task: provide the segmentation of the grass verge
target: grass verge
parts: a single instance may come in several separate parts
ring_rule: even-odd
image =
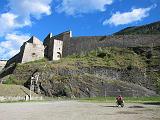
[[[160,97],[125,97],[124,99],[125,103],[158,103],[159,102],[160,104]],[[91,98],[82,98],[78,99],[78,101],[85,102],[93,102],[104,103],[105,102],[110,103],[114,103],[116,101],[115,98],[116,97],[93,97]]]

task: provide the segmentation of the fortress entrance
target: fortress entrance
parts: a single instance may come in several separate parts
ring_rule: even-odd
[[[62,56],[60,52],[57,52],[57,58],[62,58]]]

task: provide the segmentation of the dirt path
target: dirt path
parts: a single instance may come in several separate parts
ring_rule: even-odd
[[[59,102],[54,102],[26,103],[1,103],[0,106],[0,120],[160,120],[160,105],[154,105],[134,104],[125,104],[125,108],[118,108],[113,105],[115,104],[107,103],[88,103],[73,101],[57,101]]]

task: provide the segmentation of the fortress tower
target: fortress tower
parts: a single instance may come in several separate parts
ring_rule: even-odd
[[[44,48],[43,44],[39,39],[34,36],[32,36],[28,41],[24,42],[20,49],[20,52],[13,57],[7,61],[6,66],[7,66],[13,63],[24,63],[37,60],[44,58]]]
[[[72,35],[71,31],[66,31],[68,32],[64,32],[55,36],[52,36],[52,32],[51,34],[50,32],[44,40],[44,43],[43,44],[45,49],[44,50],[44,56],[50,60],[58,60],[63,56],[65,51],[66,51],[65,49],[67,45],[68,42],[72,36]]]
[[[23,44],[21,48],[21,52],[24,52],[21,54],[23,54],[21,59],[21,63],[26,63],[26,62],[38,60],[44,58],[44,48],[43,44],[39,39],[34,36],[32,36],[28,41]]]

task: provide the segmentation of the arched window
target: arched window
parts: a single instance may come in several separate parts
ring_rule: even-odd
[[[59,58],[63,57],[62,56],[60,52],[57,52],[57,57]]]
[[[32,57],[35,57],[36,55],[36,53],[32,53]]]

